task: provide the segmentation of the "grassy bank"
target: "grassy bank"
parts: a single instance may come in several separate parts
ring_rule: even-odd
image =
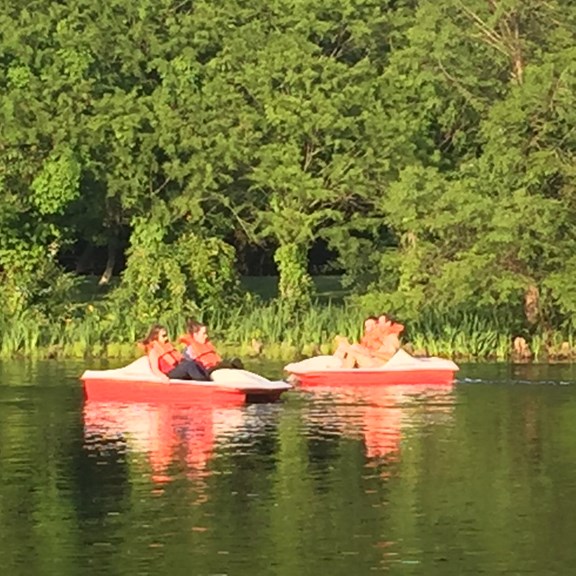
[[[366,311],[340,301],[319,301],[311,309],[294,314],[276,300],[265,302],[256,300],[231,309],[223,309],[210,317],[209,326],[214,341],[225,354],[287,360],[322,353],[330,353],[334,335],[341,334],[357,340]],[[135,343],[144,336],[148,324],[129,325],[124,317],[116,311],[108,310],[104,301],[78,304],[72,313],[57,321],[51,321],[32,311],[25,311],[18,318],[0,319],[0,357],[5,358],[22,356],[44,358],[68,358],[101,357],[130,359],[141,353]],[[438,355],[461,360],[484,359],[490,360],[531,359],[539,361],[563,359],[576,359],[576,339],[574,334],[551,333],[525,336],[526,351],[523,358],[514,352],[514,334],[506,322],[496,317],[481,317],[472,314],[436,315],[428,313],[416,321],[407,323],[404,341],[408,349],[418,355]],[[175,314],[171,317],[158,319],[168,327],[173,339],[183,332],[184,315]]]
[[[330,351],[330,343],[336,334],[346,334],[352,337],[357,337],[362,318],[358,310],[339,304],[325,303],[294,315],[285,307],[274,300],[267,303],[250,303],[231,309],[222,310],[212,315],[209,321],[209,328],[213,339],[223,351],[241,355],[263,355],[268,358],[289,359],[299,356]],[[90,303],[84,305],[72,315],[62,320],[51,323],[32,313],[23,313],[19,317],[0,322],[0,356],[4,358],[20,355],[30,357],[65,357],[104,356],[112,358],[131,358],[140,353],[136,344],[145,334],[148,325],[130,325],[116,314],[107,311],[105,306]],[[176,338],[184,331],[185,316],[177,314],[171,317],[159,318],[160,322],[166,325],[172,338]]]
[[[331,352],[333,337],[339,334],[355,339],[359,338],[362,321],[366,315],[381,312],[350,304],[345,298],[347,293],[337,276],[314,277],[318,299],[311,308],[294,314],[277,300],[277,279],[273,277],[246,277],[241,280],[247,297],[243,304],[218,310],[205,317],[214,341],[223,353],[285,360]],[[0,357],[72,358],[99,357],[130,359],[142,353],[135,343],[145,335],[150,324],[159,321],[167,326],[173,339],[183,332],[185,315],[175,310],[169,317],[141,319],[138,323],[131,323],[124,311],[113,309],[106,297],[109,288],[97,286],[97,278],[86,278],[73,298],[57,310],[51,310],[52,317],[35,309],[24,310],[15,317],[0,314]],[[403,339],[407,349],[418,355],[437,355],[462,360],[576,360],[576,336],[571,332],[548,332],[544,334],[522,334],[514,328],[515,320],[498,315],[484,316],[470,313],[436,314],[429,312],[408,323]],[[518,348],[518,337],[524,337]]]

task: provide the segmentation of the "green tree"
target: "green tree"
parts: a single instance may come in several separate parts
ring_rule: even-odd
[[[527,322],[550,319],[551,307],[572,314],[574,298],[568,279],[574,237],[568,223],[574,221],[572,116],[574,75],[574,10],[560,3],[534,3],[504,2],[465,4],[458,2],[421,2],[413,24],[405,35],[405,46],[393,59],[390,80],[402,78],[403,97],[410,98],[416,83],[424,106],[428,103],[428,123],[419,105],[414,107],[419,127],[413,135],[425,138],[421,160],[406,167],[383,200],[382,209],[398,241],[399,255],[395,286],[399,293],[390,300],[414,314],[424,306],[491,308],[495,306],[515,307],[522,303]],[[413,80],[399,72],[409,64],[414,73]],[[383,270],[391,268],[382,259]]]

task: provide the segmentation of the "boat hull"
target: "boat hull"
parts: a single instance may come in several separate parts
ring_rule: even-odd
[[[211,381],[161,380],[151,372],[147,358],[143,357],[123,368],[98,371],[88,370],[81,376],[86,398],[97,401],[186,403],[195,401],[234,404],[277,401],[283,393],[290,389],[291,385],[283,381],[271,381],[256,374],[243,370],[222,369],[214,372]]]
[[[454,380],[459,367],[450,360],[439,358],[415,358],[403,351],[399,352],[383,366],[375,368],[342,368],[340,360],[332,356],[321,356],[290,364],[285,367],[285,371],[289,373],[301,386],[334,386],[343,385],[350,386],[399,385],[438,385],[451,384]]]
[[[301,386],[349,386],[402,385],[449,385],[454,382],[455,372],[448,370],[440,370],[434,371],[428,370],[396,371],[385,372],[379,371],[344,370],[338,371],[334,370],[304,373],[292,373]]]
[[[84,381],[84,388],[86,399],[93,401],[119,401],[183,403],[201,400],[216,403],[236,404],[264,402],[276,402],[288,388],[266,389],[256,388],[252,389],[211,386],[206,386],[199,382],[192,381],[185,383],[165,383],[108,380],[104,379],[90,379]]]

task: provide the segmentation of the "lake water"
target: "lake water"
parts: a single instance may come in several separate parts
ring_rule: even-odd
[[[3,574],[28,576],[109,575],[347,575],[375,573],[454,576],[466,574],[572,575],[576,566],[576,366],[524,366],[464,364],[453,387],[377,387],[361,393],[348,386],[339,390],[291,391],[281,403],[240,407],[207,406],[119,405],[85,403],[78,378],[81,363],[0,363],[0,562]],[[252,367],[276,379],[281,373],[281,365],[267,364]]]

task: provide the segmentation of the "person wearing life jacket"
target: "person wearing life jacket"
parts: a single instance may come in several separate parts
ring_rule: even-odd
[[[378,320],[374,315],[369,317],[364,320],[364,333],[359,343],[361,347],[371,352],[376,351],[380,345],[380,333],[378,329]]]
[[[337,346],[334,356],[343,360],[343,367],[349,368],[357,366],[362,367],[369,367],[373,366],[372,355],[379,348],[380,344],[377,318],[374,316],[369,316],[364,321],[364,331],[359,343],[351,344],[345,337],[336,337],[335,341]]]
[[[394,333],[398,335],[404,331],[404,325],[397,322],[389,315],[385,313],[383,313],[378,316],[377,321],[378,329],[383,336],[388,335],[386,334]]]
[[[379,337],[379,357],[389,359],[400,349],[400,335],[404,330],[404,325],[396,322],[393,318],[383,312],[378,318],[378,326],[377,330]]]
[[[381,314],[377,321],[376,327],[371,327],[365,335],[367,337],[363,346],[353,345],[341,342],[334,356],[342,358],[344,368],[351,368],[355,367],[364,368],[370,368],[382,366],[397,352],[400,347],[399,334],[404,330],[404,326],[395,322],[385,314]],[[365,320],[365,331],[366,329],[366,323],[374,317],[371,317]]]
[[[195,320],[191,319],[187,322],[187,333],[179,338],[180,342],[186,345],[184,356],[194,361],[198,364],[210,375],[214,370],[221,368],[232,368],[243,369],[243,364],[239,359],[225,360],[219,355],[215,347],[209,338],[207,328],[204,324]]]
[[[363,353],[374,351],[380,346],[380,334],[378,330],[378,320],[376,316],[368,316],[363,323],[363,334],[358,343],[351,343],[346,337],[340,336],[336,336],[334,340],[337,348],[345,349],[348,345],[353,349]]]
[[[146,338],[140,342],[148,357],[151,369],[154,374],[163,380],[167,381],[171,379],[206,381],[210,379],[208,373],[197,363],[193,360],[184,358],[180,352],[176,350],[169,340],[166,328],[159,324],[155,324],[151,328]]]

